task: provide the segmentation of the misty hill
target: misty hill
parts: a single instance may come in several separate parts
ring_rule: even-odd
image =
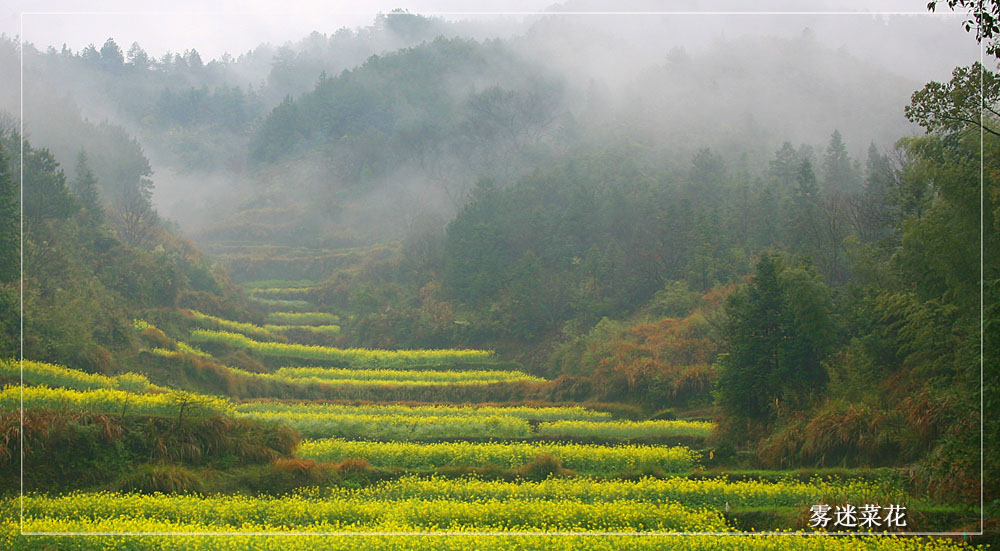
[[[571,147],[614,148],[624,143],[641,144],[652,163],[670,163],[681,174],[694,153],[707,146],[730,160],[759,168],[785,140],[820,147],[836,127],[859,157],[870,140],[884,147],[911,131],[900,110],[916,84],[808,37],[717,40],[710,46],[661,53],[662,44],[643,48],[614,34],[557,17],[539,18],[523,33],[488,42],[468,38],[506,35],[496,29],[396,12],[380,16],[370,27],[309,36],[284,46],[263,45],[237,56],[204,61],[195,49],[154,59],[137,44],[120,46],[113,41],[78,52],[25,48],[26,125],[29,136],[47,145],[64,165],[70,165],[83,144],[108,142],[95,134],[134,136],[153,173],[155,204],[190,233],[244,203],[251,210],[297,205],[289,213],[321,209],[322,227],[275,233],[274,244],[359,247],[405,235],[416,221],[430,216],[448,219],[467,199],[468,191],[483,177],[505,185]],[[115,187],[116,175],[98,158],[91,159],[101,185]],[[104,129],[60,134],[59,129],[82,121],[105,121]],[[0,64],[17,67],[17,48],[6,40]],[[2,105],[14,113],[17,95],[8,89]],[[390,220],[389,227],[369,228],[360,219]],[[91,147],[91,157],[105,156],[116,147]],[[198,239],[217,241],[211,228]],[[276,184],[296,191],[268,192]],[[365,214],[340,220],[344,212]]]
[[[685,178],[693,154],[709,147],[732,167],[760,171],[783,142],[803,143],[821,152],[832,130],[838,129],[857,158],[872,141],[885,147],[912,130],[901,110],[915,84],[808,38],[725,41],[698,55],[677,50],[649,67],[631,60],[634,73],[627,81],[612,82],[575,74],[561,35],[533,30],[525,36],[506,41],[438,40],[372,59],[335,77],[323,76],[313,90],[296,99],[287,98],[261,121],[249,144],[250,176],[242,182],[242,211],[197,233],[202,243],[239,239],[242,218],[253,222],[243,233],[280,246],[357,247],[408,236],[417,224],[444,224],[466,201],[477,182],[489,179],[502,188],[537,168],[551,165],[571,152],[619,151],[669,175],[675,183]],[[606,53],[615,43],[606,36],[597,42]],[[264,226],[271,216],[281,218],[269,233]],[[581,45],[579,58],[598,54]]]
[[[334,78],[321,77],[315,89],[296,101],[287,100],[266,117],[251,143],[251,162],[270,162],[296,151],[327,147],[327,153],[339,148],[329,146],[343,139],[348,148],[355,149],[350,142],[366,135],[369,148],[392,151],[394,164],[411,160],[422,161],[425,151],[442,147],[447,139],[457,142],[482,142],[481,147],[498,146],[498,140],[510,139],[539,128],[549,122],[560,99],[558,83],[547,82],[537,63],[515,53],[498,41],[483,43],[458,39],[438,40],[381,57],[374,56],[361,66]],[[369,177],[381,177],[392,160],[387,151],[382,158],[362,159],[355,170],[373,173]],[[356,183],[361,174],[344,174],[348,183]]]
[[[153,158],[175,171],[231,169],[242,164],[245,153],[245,136],[254,122],[287,97],[296,97],[312,89],[322,72],[333,75],[360,65],[372,55],[391,52],[443,36],[490,36],[482,29],[467,23],[450,23],[437,18],[427,18],[398,11],[379,15],[369,27],[353,29],[341,28],[330,34],[315,32],[294,43],[275,45],[264,43],[251,50],[206,60],[195,48],[165,53],[158,58],[146,52],[140,43],[118,44],[112,37],[75,52],[67,48],[40,51],[28,42],[24,46],[26,98],[49,107],[54,102],[35,99],[33,91],[60,90],[80,109],[83,118],[120,124],[139,137]],[[12,75],[17,73],[19,53],[13,40],[4,36],[0,62]],[[0,90],[0,108],[17,113],[18,96],[16,86]]]

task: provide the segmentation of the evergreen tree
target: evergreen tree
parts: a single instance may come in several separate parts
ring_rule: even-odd
[[[890,194],[895,186],[895,175],[891,164],[888,158],[880,153],[873,142],[869,148],[866,164],[864,184],[860,193],[852,195],[850,202],[850,212],[851,222],[855,232],[860,239],[865,242],[875,241],[887,235],[890,222],[888,206]]]
[[[202,69],[205,66],[200,55],[194,48],[190,50],[186,51],[184,57],[188,65],[191,69],[198,70]]]
[[[757,249],[764,249],[776,244],[782,238],[779,229],[779,220],[776,220],[776,214],[780,212],[780,195],[775,185],[768,183],[761,188],[755,200],[752,221],[754,225],[753,236],[753,243]]]
[[[140,46],[137,42],[133,42],[128,51],[127,56],[128,63],[137,69],[147,69],[153,60],[149,56]]]
[[[815,174],[808,158],[804,158],[800,161],[795,178],[795,186],[792,197],[790,219],[787,230],[791,232],[786,243],[791,244],[795,250],[801,252],[811,250],[817,243],[817,237],[819,209],[819,194]]]
[[[94,44],[90,43],[80,51],[80,57],[88,63],[95,66],[99,66],[101,63],[101,53],[97,49]]]
[[[781,148],[775,154],[775,158],[769,162],[769,176],[772,182],[777,183],[780,190],[787,190],[792,188],[796,181],[796,176],[801,162],[798,154],[790,142],[784,142]]]
[[[28,232],[44,220],[51,219],[66,219],[76,213],[79,208],[66,185],[65,176],[54,156],[46,149],[36,149],[25,144],[23,153],[24,173],[23,190],[25,231]]]
[[[776,374],[775,383],[780,386],[782,399],[792,407],[798,408],[805,405],[805,401],[824,386],[829,378],[821,363],[836,340],[837,330],[833,316],[833,304],[829,289],[812,265],[808,264],[784,267],[777,276],[788,312],[788,338],[784,343],[784,363]]]
[[[112,38],[108,38],[100,50],[100,57],[102,66],[107,69],[113,71],[120,70],[124,63],[125,59],[121,49]]]
[[[846,146],[839,131],[835,130],[832,135],[823,162],[823,184],[825,193],[847,192],[857,189],[859,178],[852,161],[847,151]]]
[[[718,403],[726,415],[734,418],[764,420],[774,417],[783,410],[801,408],[809,397],[824,387],[827,378],[821,362],[834,340],[835,330],[831,315],[832,303],[827,287],[809,266],[782,268],[779,259],[771,255],[763,255],[757,263],[754,276],[746,292],[733,297],[729,305],[729,325],[726,329],[729,353],[721,358],[718,385]]]
[[[88,226],[96,227],[100,225],[103,220],[103,212],[98,193],[97,182],[89,166],[85,152],[81,150],[77,158],[74,178],[71,183],[71,189],[80,203],[82,210],[82,215]]]
[[[788,337],[789,313],[779,286],[777,261],[773,256],[765,254],[759,259],[753,278],[745,295],[734,297],[730,304],[730,325],[728,329],[729,353],[720,360],[721,368],[718,381],[718,403],[727,416],[735,418],[765,419],[770,415],[775,400],[779,395],[777,376],[783,371],[785,342]]]
[[[703,148],[696,153],[692,160],[692,169],[690,175],[692,183],[699,186],[720,185],[726,178],[726,171],[724,162],[720,155],[714,154],[709,148]]]

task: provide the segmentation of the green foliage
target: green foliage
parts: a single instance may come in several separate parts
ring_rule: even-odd
[[[448,416],[470,417],[475,416],[500,416],[539,421],[544,420],[578,420],[607,421],[611,419],[611,413],[586,409],[580,406],[547,407],[513,406],[500,407],[479,405],[475,406],[439,405],[411,406],[398,404],[374,404],[352,405],[325,403],[297,403],[263,400],[243,403],[237,406],[237,411],[244,413],[277,413],[281,412],[319,414],[349,414],[427,416],[441,417]]]
[[[85,152],[81,150],[78,156],[74,171],[75,175],[71,183],[71,189],[81,206],[81,213],[85,217],[84,225],[95,227],[100,226],[104,218],[103,208],[101,204],[96,178],[89,166]]]
[[[188,476],[168,466],[147,469],[146,476],[132,470],[137,466],[146,463],[226,466],[268,463],[279,457],[290,455],[298,443],[298,437],[290,429],[271,423],[212,415],[185,418],[182,423],[174,416],[159,416],[148,413],[106,414],[76,409],[61,411],[32,406],[24,412],[24,456],[26,489],[33,490],[72,488],[110,482],[115,479],[140,484],[144,477],[149,484],[154,473],[165,484],[173,483],[167,473],[173,472],[183,479]],[[0,431],[8,437],[0,442],[0,476],[13,487],[17,477],[13,465],[18,463],[20,419],[19,411],[7,409],[6,403],[0,412]],[[136,478],[126,475],[130,470]]]
[[[416,47],[381,56],[374,56],[358,67],[332,78],[321,78],[313,91],[294,101],[289,96],[266,117],[250,143],[251,158],[257,163],[271,161],[327,143],[336,145],[332,153],[339,158],[338,177],[369,187],[373,178],[382,176],[405,160],[433,163],[442,150],[490,159],[489,147],[504,147],[523,139],[524,133],[541,128],[551,117],[561,92],[559,86],[535,74],[542,72],[498,42],[485,43],[440,37]],[[479,93],[469,86],[454,90],[447,75],[461,75],[463,79],[488,72],[497,84]]]
[[[981,43],[985,40],[987,41],[986,48],[991,55],[1000,56],[1000,43],[996,40],[1000,32],[1000,3],[995,0],[945,0],[948,7],[954,10],[957,6],[968,10],[968,18],[963,23],[966,31],[971,31],[974,27],[977,42]],[[927,5],[928,10],[934,12],[940,0],[931,0]]]
[[[8,284],[19,278],[19,260],[18,256],[20,235],[18,187],[10,172],[8,158],[9,152],[5,149],[4,144],[0,143],[0,284]]]
[[[799,409],[810,395],[818,393],[826,382],[826,374],[820,365],[829,347],[832,326],[828,290],[814,275],[800,268],[783,268],[776,257],[764,254],[758,262],[755,274],[745,294],[734,295],[728,306],[730,321],[726,336],[729,353],[719,359],[718,402],[724,413],[731,418],[762,420],[775,417],[784,409]]]
[[[251,295],[250,299],[272,310],[283,309],[287,309],[297,311],[308,309],[311,305],[308,301],[295,299],[271,299],[261,298]]]
[[[669,277],[680,279],[684,272],[692,214],[671,199],[669,191],[653,186],[630,161],[612,156],[606,159],[588,158],[571,161],[544,173],[534,174],[501,191],[485,183],[473,193],[472,200],[448,226],[444,254],[445,268],[441,285],[446,294],[489,315],[482,323],[486,332],[497,332],[530,341],[577,315],[592,324],[604,316],[636,308],[662,286]],[[627,219],[636,223],[622,224]]]
[[[148,494],[167,493],[173,494],[184,493],[199,493],[203,491],[204,484],[197,474],[184,467],[174,465],[146,464],[130,471],[119,478],[114,482],[113,486],[116,491],[128,493]]]
[[[65,176],[54,157],[47,149],[37,149],[26,145],[23,154],[23,164],[24,176],[23,187],[24,201],[23,205],[26,231],[33,232],[42,232],[41,226],[45,221],[63,220],[75,213],[78,207],[66,185]]]
[[[703,302],[699,293],[693,291],[685,281],[671,281],[666,284],[662,290],[656,292],[650,302],[650,310],[652,314],[668,317],[685,317]]]
[[[858,168],[853,164],[847,151],[846,146],[839,131],[835,130],[831,137],[823,162],[823,185],[825,191],[844,193],[856,191],[860,184],[860,176]]]
[[[977,304],[979,272],[979,137],[968,132],[946,138],[931,136],[906,140],[902,144],[915,159],[902,176],[912,184],[926,186],[925,202],[919,213],[904,220],[901,229],[902,242],[896,260],[898,270],[914,283],[918,295],[924,299],[940,298],[965,308],[974,308]],[[991,172],[986,176],[983,194],[988,202],[986,211],[994,212],[1000,198],[996,181]],[[997,231],[986,231],[984,237],[985,259],[993,258],[990,253],[1000,250]],[[985,144],[988,170],[996,170],[990,153],[997,150],[997,138],[988,138]]]
[[[20,280],[20,254],[19,193],[9,168],[7,144],[12,141],[9,136],[0,135],[0,174],[0,357],[11,357],[19,354],[20,327],[20,293],[14,282]]]
[[[0,354],[4,357],[19,356],[20,320],[20,294],[14,284],[0,284]]]
[[[953,79],[947,83],[933,81],[925,85],[923,89],[913,94],[910,105],[906,106],[905,113],[908,119],[919,124],[932,133],[947,134],[957,132],[970,127],[981,127],[984,131],[996,136],[1000,136],[1000,127],[996,126],[995,117],[1000,117],[997,110],[1000,99],[1000,78],[978,62],[968,67],[957,67],[953,72]],[[984,114],[986,118],[985,123],[981,118]]]
[[[303,325],[321,325],[339,322],[339,317],[333,314],[321,312],[273,312],[269,314],[267,320],[275,324],[286,325],[298,324]]]
[[[83,367],[91,371],[107,371],[136,346],[135,333],[129,329],[131,317],[127,310],[152,307],[173,307],[181,294],[195,289],[226,295],[225,291],[191,245],[153,226],[146,237],[158,245],[153,251],[126,245],[111,235],[104,225],[97,183],[90,159],[97,159],[99,155],[80,155],[72,194],[61,169],[47,150],[35,148],[24,142],[25,211],[24,264],[25,357]],[[148,163],[140,153],[134,166],[120,166],[121,178],[134,176],[140,180],[148,174]],[[17,316],[13,312],[5,316],[0,342],[12,355],[13,322]],[[6,309],[12,306],[10,282],[0,281],[0,303]],[[11,134],[3,141],[16,143],[16,136]]]
[[[18,188],[9,170],[8,153],[5,146],[8,139],[0,140],[0,357],[11,357],[19,354],[20,326],[20,294],[14,282],[20,280],[20,250],[19,199]]]

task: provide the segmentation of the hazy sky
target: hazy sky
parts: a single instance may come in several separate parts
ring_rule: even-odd
[[[227,52],[236,55],[265,42],[276,44],[298,40],[315,30],[329,34],[341,27],[351,28],[370,25],[376,14],[401,7],[415,13],[462,12],[444,16],[450,19],[471,18],[470,12],[495,13],[505,11],[527,12],[543,10],[552,0],[511,0],[469,3],[458,0],[437,0],[419,3],[396,0],[275,1],[271,0],[217,1],[180,0],[168,2],[102,0],[87,2],[65,0],[15,0],[5,3],[2,14],[2,33],[19,35],[20,12],[28,12],[23,17],[23,39],[42,49],[50,45],[59,48],[64,42],[76,52],[92,42],[99,47],[108,36],[113,37],[124,49],[135,40],[151,54],[158,56],[169,50],[175,52],[195,47],[206,61]]]
[[[279,44],[300,39],[314,30],[330,33],[341,27],[369,26],[377,13],[399,8],[422,14],[436,13],[447,19],[478,19],[497,17],[525,19],[531,15],[498,15],[502,13],[551,11],[553,4],[567,10],[586,11],[903,11],[947,21],[953,27],[956,42],[962,40],[961,18],[953,15],[926,16],[926,0],[837,0],[815,1],[791,0],[718,0],[686,1],[676,0],[615,2],[596,0],[573,0],[557,3],[551,0],[431,0],[420,2],[409,0],[289,0],[278,2],[271,0],[175,0],[170,2],[141,0],[100,0],[87,2],[68,0],[8,0],[0,10],[0,31],[10,36],[19,35],[23,26],[23,39],[42,49],[51,46],[58,48],[64,43],[76,52],[92,42],[99,47],[107,37],[113,37],[124,50],[133,42],[138,42],[151,54],[158,57],[167,51],[179,52],[195,47],[206,61],[227,52],[237,56],[263,42]],[[740,21],[750,30],[762,23],[781,24],[790,20],[779,16],[751,17],[728,16],[730,20]],[[574,15],[578,17],[609,19],[622,16]],[[941,46],[928,39],[928,50]],[[975,50],[973,41],[963,44]],[[833,16],[838,19],[863,16]]]

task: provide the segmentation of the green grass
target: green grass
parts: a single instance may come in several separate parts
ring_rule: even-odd
[[[332,314],[321,312],[273,312],[268,315],[267,320],[273,324],[282,325],[325,325],[336,324],[339,320],[339,316]]]
[[[292,288],[313,287],[318,283],[311,280],[273,280],[260,280],[241,283],[240,286],[249,289],[276,288]]]
[[[273,299],[261,298],[251,295],[250,299],[272,309],[279,310],[277,309],[298,311],[305,310],[311,307],[310,303],[304,300],[293,300]]]
[[[386,404],[347,405],[341,404],[288,402],[280,402],[265,400],[245,402],[237,406],[237,410],[242,413],[253,413],[257,412],[272,413],[284,412],[318,414],[348,414],[430,416],[438,417],[449,416],[504,416],[530,420],[611,420],[611,413],[589,410],[579,406],[541,407],[515,406],[502,407],[496,406],[421,405],[417,406]]]
[[[342,328],[338,325],[282,325],[266,324],[265,329],[273,333],[285,334],[299,332],[308,333],[314,335],[320,335],[330,337],[337,336],[340,332]]]
[[[432,384],[486,384],[500,382],[526,381],[531,382],[541,382],[545,380],[519,371],[440,371],[428,370],[350,369],[308,368],[282,368],[274,372],[276,376],[291,379],[305,379],[328,384],[347,384],[351,382],[371,384],[409,383]]]

